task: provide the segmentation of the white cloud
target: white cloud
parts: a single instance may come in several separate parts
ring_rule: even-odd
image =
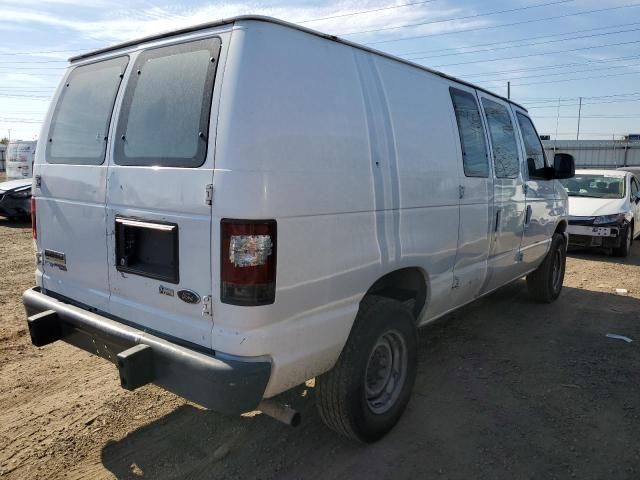
[[[9,6],[34,7],[34,6],[41,7],[49,5],[50,6],[69,6],[88,7],[86,6],[103,8],[113,4],[105,0],[92,0],[89,2],[86,0],[0,0],[0,7]]]
[[[107,17],[92,19],[78,18],[68,14],[63,15],[40,9],[18,8],[18,0],[8,0],[12,7],[4,9],[2,17],[5,22],[32,23],[72,30],[84,38],[109,43],[133,39],[139,37],[248,13],[266,15],[294,22],[329,16],[343,15],[365,10],[389,7],[403,4],[397,1],[383,3],[350,1],[316,6],[302,6],[294,4],[265,7],[247,3],[230,3],[218,5],[208,5],[190,8],[168,7],[152,7],[144,9],[111,10]],[[304,23],[307,27],[334,34],[338,34],[378,28],[389,25],[389,18],[393,18],[392,25],[411,24],[452,17],[459,13],[460,9],[438,8],[430,3],[421,5],[397,8],[360,15],[354,15],[314,22]],[[386,31],[385,37],[437,32],[456,30],[470,23],[457,21],[421,26],[409,29],[397,29]],[[371,39],[374,34],[348,35],[349,40],[364,41]],[[80,0],[46,0],[45,3],[64,4],[80,4]],[[25,0],[28,7],[36,0]]]

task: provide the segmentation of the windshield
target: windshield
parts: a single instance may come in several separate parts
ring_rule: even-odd
[[[625,191],[625,186],[624,177],[619,176],[601,175],[583,175],[577,174],[573,178],[561,180],[562,184],[567,191],[569,196],[610,199],[619,199],[624,197]]]

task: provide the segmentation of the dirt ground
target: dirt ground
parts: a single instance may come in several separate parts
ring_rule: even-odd
[[[358,445],[337,436],[323,427],[313,405],[314,388],[301,388],[288,394],[288,399],[302,411],[303,424],[294,430],[260,414],[231,418],[203,410],[151,385],[132,393],[120,389],[116,369],[107,362],[60,343],[41,348],[31,347],[20,299],[22,291],[33,284],[33,250],[29,225],[0,219],[0,478],[14,479],[183,479],[347,479],[356,478],[469,479],[640,478],[640,242],[634,246],[634,255],[625,261],[598,254],[574,254],[569,258],[564,292],[557,303],[545,307],[529,301],[522,280],[470,305],[421,331],[419,372],[412,400],[398,426],[385,439],[371,446]],[[605,337],[609,332],[634,338],[633,344]],[[615,288],[627,288],[629,296],[615,295]]]

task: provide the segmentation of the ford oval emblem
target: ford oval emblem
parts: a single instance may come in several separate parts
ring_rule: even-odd
[[[190,290],[184,289],[177,291],[177,296],[183,301],[190,304],[197,304],[201,301],[201,297],[195,292]]]

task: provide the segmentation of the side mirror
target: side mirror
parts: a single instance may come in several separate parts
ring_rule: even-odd
[[[575,161],[572,155],[564,153],[556,153],[554,156],[553,179],[566,179],[571,178],[575,176]]]
[[[529,179],[535,180],[539,179],[544,180],[549,180],[553,179],[553,168],[549,167],[537,168],[535,162],[534,158],[529,157],[527,160],[527,165],[528,175]]]
[[[640,203],[640,190],[638,193],[637,191],[633,199],[636,203]]]

